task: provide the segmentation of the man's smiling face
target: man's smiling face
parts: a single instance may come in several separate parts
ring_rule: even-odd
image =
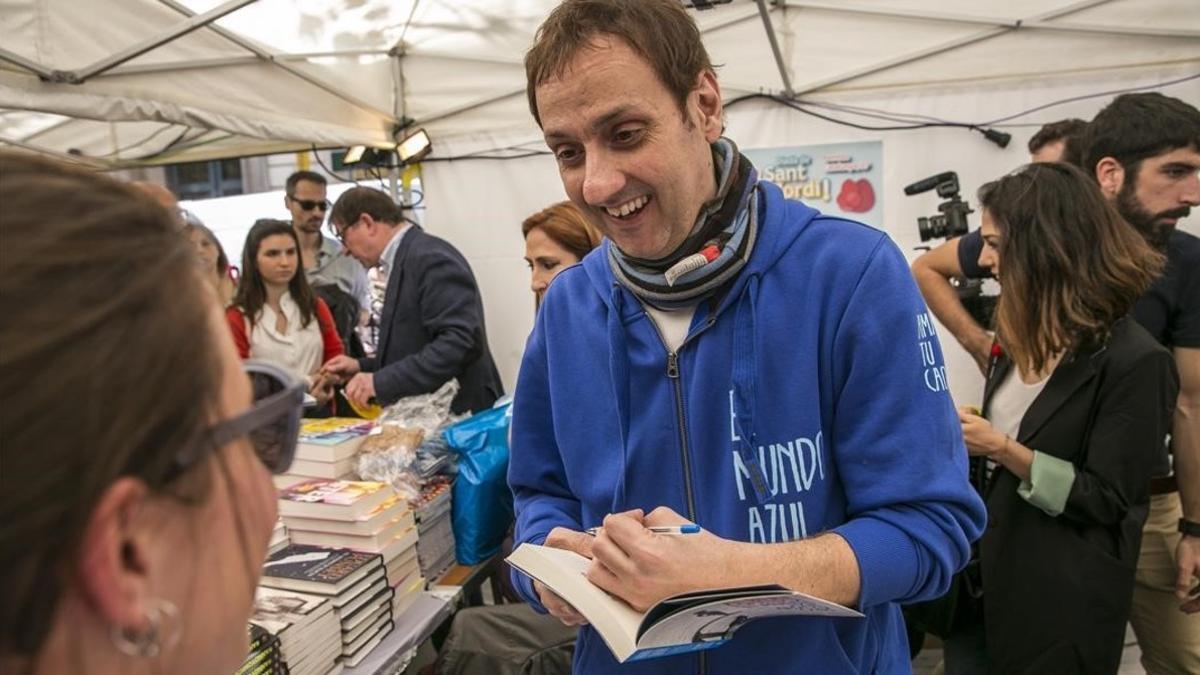
[[[536,86],[537,105],[546,141],[555,155],[566,192],[583,213],[625,254],[644,259],[659,259],[669,254],[687,238],[702,205],[714,196],[716,187],[710,145],[721,133],[721,101],[714,74],[703,73],[688,96],[682,114],[677,102],[649,64],[621,39],[601,34],[580,49],[563,73]]]

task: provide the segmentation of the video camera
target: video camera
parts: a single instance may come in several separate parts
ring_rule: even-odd
[[[960,188],[956,172],[947,171],[910,184],[903,189],[908,197],[936,189],[937,195],[945,200],[937,206],[939,215],[918,218],[918,230],[922,243],[936,238],[952,238],[967,234],[969,230],[967,215],[974,212],[960,196]],[[964,307],[979,324],[986,327],[991,327],[997,296],[984,295],[982,279],[952,278],[950,281]]]
[[[918,218],[918,226],[921,242],[936,238],[950,238],[966,234],[968,230],[967,215],[974,212],[959,195],[960,189],[957,174],[951,170],[913,183],[904,188],[905,194],[909,196],[920,194],[935,189],[939,197],[947,200],[938,205],[939,215]]]

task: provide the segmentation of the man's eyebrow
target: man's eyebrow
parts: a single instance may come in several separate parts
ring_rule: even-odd
[[[615,120],[627,115],[634,107],[630,105],[620,105],[605,113],[591,122],[588,127],[592,133],[596,133],[608,126]],[[572,137],[569,133],[552,129],[544,133],[544,138],[549,141],[568,139]]]
[[[1200,170],[1200,163],[1196,162],[1190,162],[1182,160],[1178,160],[1176,161],[1172,161],[1162,165],[1161,169],[1164,170],[1185,169],[1191,171],[1196,171]]]

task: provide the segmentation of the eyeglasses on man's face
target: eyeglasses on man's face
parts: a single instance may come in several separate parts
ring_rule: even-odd
[[[343,244],[345,244],[346,233],[361,222],[361,217],[350,224],[344,226],[340,226],[335,222],[331,221],[330,226],[336,238]]]
[[[168,480],[178,477],[200,463],[210,452],[214,452],[239,437],[246,436],[251,443],[259,459],[267,469],[276,474],[287,473],[295,454],[303,409],[305,387],[303,383],[279,367],[266,362],[250,360],[243,363],[244,370],[250,379],[254,401],[251,408],[231,418],[219,422],[208,428],[198,441],[176,455]]]
[[[331,202],[327,199],[319,200],[308,200],[298,199],[292,195],[288,195],[289,199],[300,207],[304,211],[312,211],[318,209],[323,212],[328,212],[331,206]]]

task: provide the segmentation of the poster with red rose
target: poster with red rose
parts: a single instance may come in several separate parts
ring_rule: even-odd
[[[742,149],[757,169],[760,178],[776,183],[788,198],[798,199],[826,214],[839,216],[865,223],[883,229],[882,184],[882,141],[868,141],[770,148]]]

